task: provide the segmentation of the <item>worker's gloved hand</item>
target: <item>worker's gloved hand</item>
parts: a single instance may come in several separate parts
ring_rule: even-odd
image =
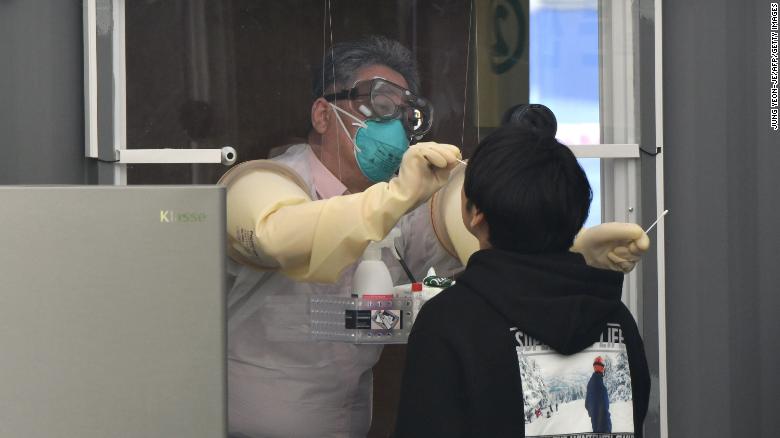
[[[613,223],[599,224],[591,228],[583,228],[576,237],[571,251],[582,254],[589,266],[599,268],[625,272],[630,272],[650,245],[650,239],[639,225],[627,223]]]
[[[399,171],[399,175],[391,180],[389,184],[390,191],[397,197],[411,202],[413,208],[428,200],[434,193],[447,183],[450,172],[458,163],[461,158],[460,150],[453,145],[430,142],[424,142],[410,146],[403,157]]]

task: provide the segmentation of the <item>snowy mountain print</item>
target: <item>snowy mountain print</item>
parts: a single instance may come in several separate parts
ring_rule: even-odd
[[[583,438],[597,436],[601,438],[629,438],[634,436],[632,392],[628,359],[619,326],[611,323],[598,343],[576,354],[565,357],[514,327],[511,331],[514,337],[523,392],[525,431],[527,437],[550,437]],[[594,420],[591,413],[599,420]]]
[[[612,358],[607,358],[606,363],[604,377],[604,382],[607,388],[610,402],[627,401],[631,401],[632,397],[631,380],[627,354],[623,352],[616,354],[614,361]]]
[[[526,418],[530,418],[537,408],[545,407],[550,405],[550,395],[543,378],[541,374],[541,370],[535,361],[526,357],[522,352],[518,351],[518,359],[521,372],[521,376],[525,376],[523,383],[523,389],[524,411]]]

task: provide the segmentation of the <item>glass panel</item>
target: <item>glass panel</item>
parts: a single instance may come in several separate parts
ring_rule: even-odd
[[[284,145],[305,141],[310,126],[311,80],[320,65],[325,47],[373,33],[393,38],[410,48],[419,64],[421,80],[420,94],[430,99],[435,111],[434,125],[426,138],[463,146],[467,153],[478,141],[473,90],[465,86],[473,81],[474,50],[469,45],[470,2],[463,0],[413,0],[383,1],[349,0],[330,1],[332,17],[328,16],[324,0],[152,0],[126,2],[127,110],[127,144],[129,148],[216,148],[228,145],[235,146],[240,162],[267,157]],[[393,430],[403,357],[391,346],[375,368],[374,407],[371,437]],[[128,184],[215,183],[226,169],[220,165],[128,165]],[[527,79],[519,84],[527,90]]]
[[[599,108],[599,61],[598,0],[530,0],[530,101],[545,104],[554,112],[558,120],[558,139],[568,145],[600,143]],[[593,200],[586,227],[601,223],[601,172],[599,158],[579,159],[587,174],[593,190]]]
[[[419,64],[422,95],[429,98],[435,107],[435,123],[426,139],[462,145],[469,151],[477,142],[472,101],[465,89],[475,51],[468,49],[470,3],[464,0],[392,1],[340,0],[330,2],[330,16],[323,0],[287,0],[267,1],[245,0],[169,0],[162,1],[126,2],[127,114],[127,148],[216,148],[228,145],[235,146],[240,161],[267,158],[274,148],[305,140],[309,127],[312,76],[320,65],[325,46],[371,34],[383,35],[398,40],[411,49]],[[219,165],[128,165],[128,183],[214,183],[226,169]]]
[[[267,157],[276,147],[305,140],[309,126],[310,84],[326,46],[373,33],[397,39],[413,50],[421,72],[421,94],[432,100],[435,110],[435,124],[426,138],[462,145],[467,155],[481,136],[497,125],[504,110],[514,104],[528,101],[544,103],[553,109],[559,120],[559,138],[566,144],[598,143],[598,21],[596,0],[510,0],[490,1],[414,0],[386,1],[342,0],[330,2],[330,14],[322,0],[253,1],[170,0],[126,3],[127,109],[127,148],[217,148],[227,145],[236,147],[240,161]],[[226,169],[220,165],[129,165],[128,183],[214,183]],[[596,201],[600,194],[598,164],[582,162],[589,171]],[[600,222],[600,203],[595,201],[590,222]]]
[[[504,110],[517,103],[544,103],[554,111],[559,121],[558,138],[566,144],[600,144],[599,93],[599,17],[597,0],[442,0],[368,1],[364,0],[151,0],[126,2],[127,148],[218,148],[228,145],[235,147],[240,161],[269,157],[286,145],[305,141],[310,127],[311,83],[327,46],[373,33],[396,39],[411,49],[420,67],[420,93],[432,102],[435,114],[433,128],[424,139],[461,145],[467,157],[480,138],[497,126]],[[128,184],[213,183],[228,169],[220,165],[154,165],[128,165]],[[595,193],[587,226],[601,222],[601,183],[599,159],[581,159]],[[392,424],[392,414],[382,421],[385,410],[376,410],[374,422]]]
[[[585,171],[591,186],[593,195],[588,217],[584,225],[586,227],[590,227],[602,223],[602,203],[601,170],[601,160],[597,158],[582,158],[577,160]]]

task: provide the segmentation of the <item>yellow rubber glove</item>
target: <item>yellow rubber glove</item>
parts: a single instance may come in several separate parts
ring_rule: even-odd
[[[411,145],[403,157],[398,176],[389,182],[389,189],[398,196],[414,202],[412,209],[427,201],[436,192],[448,182],[452,169],[456,167],[461,156],[460,150],[452,145],[428,142]]]
[[[229,237],[229,255],[237,261],[259,269],[278,269],[296,280],[320,282],[335,282],[345,268],[355,262],[362,254],[369,242],[383,239],[402,216],[424,202],[447,181],[449,173],[460,157],[460,151],[455,146],[433,143],[422,143],[410,147],[402,159],[399,176],[389,182],[376,183],[361,193],[333,197],[326,200],[312,201],[308,195],[307,188],[292,170],[281,164],[260,160],[254,165],[242,165],[227,174],[219,181],[227,186],[227,229]]]
[[[590,266],[617,271],[630,272],[650,245],[650,239],[639,225],[627,223],[612,223],[600,224],[591,228],[583,228],[576,237],[571,251],[581,253]]]

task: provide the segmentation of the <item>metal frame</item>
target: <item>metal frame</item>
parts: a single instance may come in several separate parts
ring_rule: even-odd
[[[111,40],[113,57],[112,58],[114,104],[113,109],[113,119],[114,129],[113,133],[114,155],[118,161],[118,153],[126,148],[126,62],[125,39],[125,0],[111,0],[112,4],[113,31]],[[124,164],[114,163],[114,185],[127,185],[127,170]]]
[[[125,0],[83,0],[85,108],[85,156],[98,160],[98,184],[127,185],[127,164],[144,163],[160,164],[167,163],[220,163],[231,166],[237,160],[234,148],[209,149],[127,149],[126,100],[125,10]]]
[[[640,150],[638,144],[596,144],[594,145],[570,145],[568,146],[577,158],[595,158],[608,159],[631,158],[640,158]]]
[[[611,84],[602,88],[601,110],[602,124],[602,140],[606,143],[618,142],[639,143],[639,151],[644,150],[649,155],[630,159],[619,159],[604,156],[602,161],[603,219],[648,224],[664,210],[663,185],[663,92],[662,59],[662,0],[599,0],[601,59],[600,84]],[[664,221],[659,221],[653,241],[656,258],[639,264],[635,270],[627,276],[624,285],[624,300],[635,316],[645,315],[656,320],[638,318],[640,329],[652,331],[657,326],[658,378],[658,431],[653,430],[653,437],[668,438],[668,411],[666,353]],[[653,290],[644,288],[656,287],[657,308],[643,309],[644,294]],[[652,174],[642,175],[642,168],[653,170]],[[643,276],[655,274],[657,283]],[[642,202],[644,197],[655,202]],[[649,212],[642,212],[643,203]]]
[[[637,51],[635,25],[635,5],[633,1],[622,1],[600,0],[599,5],[600,78],[601,88],[600,110],[602,140],[606,143],[636,143],[638,138],[638,99],[636,99],[635,82],[636,73],[635,58]],[[602,186],[603,194],[602,217],[605,222],[616,221],[620,222],[641,223],[638,157],[639,159],[639,147],[630,159],[616,159],[610,156],[602,156]],[[641,264],[625,277],[623,299],[642,328],[641,293],[640,279],[642,268]]]
[[[191,164],[214,163],[228,165],[234,164],[236,160],[236,152],[234,148],[230,147],[226,147],[221,149],[127,149],[117,150],[117,163],[122,164],[154,163],[161,164],[182,163]]]
[[[85,120],[85,156],[98,160],[98,184],[126,185],[126,166],[117,163],[116,151],[125,148],[126,139],[125,116],[125,79],[124,0],[83,0],[84,40]]]
[[[599,0],[599,10],[610,15],[609,28],[602,32],[601,44],[610,48],[601,53],[619,53],[627,56],[621,62],[602,56],[601,83],[616,84],[602,95],[602,139],[604,144],[570,146],[577,157],[584,158],[602,158],[603,216],[605,220],[641,222],[641,179],[639,162],[641,146],[654,146],[656,215],[663,211],[663,159],[662,4],[662,0]],[[121,185],[127,184],[126,163],[225,163],[224,150],[187,149],[135,150],[126,148],[125,43],[125,0],[83,0],[84,40],[85,122],[85,156],[98,160],[98,183]],[[636,102],[636,46],[628,47],[626,43],[635,44],[637,15],[634,9],[640,3],[653,5],[654,46],[653,111],[652,117],[653,132],[645,132],[643,141],[638,141],[638,106],[649,107],[649,102]],[[664,243],[665,229],[662,220],[656,230],[658,297],[658,336],[661,438],[668,438],[666,348]],[[626,302],[636,316],[640,311],[642,264],[626,280]]]
[[[83,11],[84,59],[85,108],[85,156],[89,158],[98,158],[97,133],[97,68],[96,55],[97,51],[96,44],[96,4],[92,1],[85,1],[83,4]]]
[[[665,209],[664,194],[664,166],[663,143],[664,135],[663,112],[663,47],[662,0],[654,0],[654,38],[655,79],[654,83],[655,101],[655,112],[656,168],[656,214],[660,214]],[[660,221],[657,228],[657,266],[658,300],[659,371],[659,389],[661,438],[668,438],[668,407],[667,374],[666,323],[665,315],[666,307],[665,268],[665,226],[664,221]]]

